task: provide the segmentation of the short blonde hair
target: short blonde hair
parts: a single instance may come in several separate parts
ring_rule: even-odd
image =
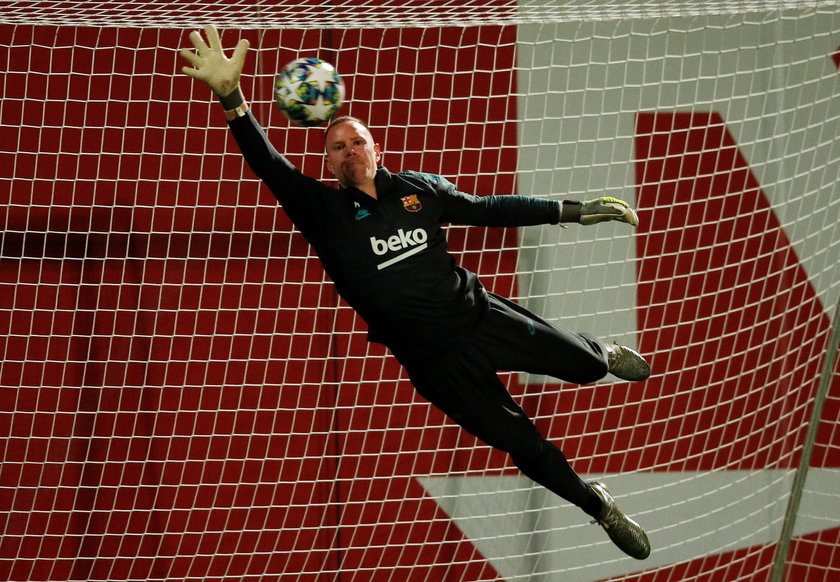
[[[365,121],[356,117],[348,115],[344,115],[331,119],[324,132],[324,146],[326,149],[327,139],[328,135],[332,128],[343,123],[357,123],[366,129],[370,132],[370,129]]]

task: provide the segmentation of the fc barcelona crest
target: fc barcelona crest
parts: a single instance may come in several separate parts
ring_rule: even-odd
[[[416,195],[412,194],[401,198],[403,204],[405,209],[410,212],[417,212],[421,210],[422,206],[419,200]]]

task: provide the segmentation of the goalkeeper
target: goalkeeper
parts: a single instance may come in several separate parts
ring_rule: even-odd
[[[645,531],[620,511],[602,483],[582,481],[558,447],[545,440],[496,375],[500,369],[553,376],[564,381],[582,384],[599,380],[609,373],[631,382],[647,379],[650,367],[636,351],[616,344],[606,345],[591,335],[561,329],[508,300],[484,290],[476,275],[457,265],[447,249],[442,223],[507,227],[574,222],[587,225],[614,220],[637,226],[637,214],[623,201],[613,198],[560,202],[513,195],[477,197],[459,192],[455,186],[440,176],[407,171],[392,173],[380,165],[381,150],[362,121],[347,116],[333,120],[324,132],[326,165],[340,183],[337,189],[303,174],[272,146],[250,110],[238,82],[249,46],[247,40],[240,40],[230,59],[224,54],[217,29],[205,26],[206,41],[198,31],[189,34],[196,51],[183,49],[184,73],[207,84],[221,102],[231,131],[247,163],[275,197],[316,252],[339,293],[369,325],[368,340],[385,344],[404,367],[418,392],[474,436],[507,453],[524,474],[581,509],[602,526],[615,544],[628,555],[644,560],[651,550]]]

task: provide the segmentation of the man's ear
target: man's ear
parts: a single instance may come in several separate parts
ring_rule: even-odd
[[[375,143],[373,148],[376,155],[375,160],[377,164],[377,165],[381,162],[382,154],[381,148],[379,143]]]
[[[333,169],[331,164],[329,163],[328,154],[324,153],[324,162],[331,175],[335,176],[336,175],[334,170]]]

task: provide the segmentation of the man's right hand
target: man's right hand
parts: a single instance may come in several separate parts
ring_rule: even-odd
[[[217,29],[211,23],[203,28],[207,38],[206,43],[198,31],[191,32],[189,37],[197,52],[182,48],[179,54],[193,66],[182,66],[182,72],[189,76],[206,83],[215,94],[224,102],[224,98],[230,96],[239,90],[239,78],[244,65],[245,58],[250,45],[247,39],[242,39],[238,42],[230,59],[225,56]]]

